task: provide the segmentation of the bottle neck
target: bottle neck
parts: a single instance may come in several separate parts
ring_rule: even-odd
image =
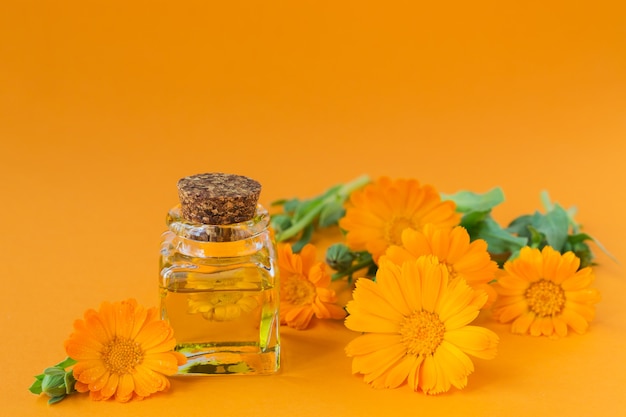
[[[187,239],[199,242],[236,242],[249,239],[266,232],[268,229],[270,218],[268,211],[258,203],[254,217],[248,221],[230,224],[220,225],[214,225],[191,222],[183,218],[180,206],[179,204],[168,211],[166,222],[169,230],[181,238]]]

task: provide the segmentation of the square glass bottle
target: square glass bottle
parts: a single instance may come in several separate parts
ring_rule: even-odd
[[[171,323],[177,343],[176,349],[187,356],[188,362],[179,369],[180,374],[214,375],[221,374],[271,374],[277,372],[280,366],[279,307],[279,291],[275,245],[269,230],[269,214],[257,201],[261,186],[249,178],[227,174],[213,173],[183,178],[178,184],[181,203],[170,210],[166,221],[168,229],[162,236],[160,267],[160,293],[161,317]]]

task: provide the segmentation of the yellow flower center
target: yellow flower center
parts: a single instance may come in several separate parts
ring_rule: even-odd
[[[290,303],[296,305],[312,304],[315,298],[316,292],[315,286],[310,281],[299,276],[293,276],[288,279],[285,285],[285,294],[280,294]]]
[[[566,299],[565,297],[565,293],[561,286],[551,281],[542,279],[536,282],[532,283],[526,291],[525,296],[530,309],[536,314],[541,317],[559,314],[564,308]]]
[[[436,313],[425,311],[414,311],[410,316],[405,317],[400,324],[400,333],[402,342],[406,347],[408,353],[415,355],[420,355],[425,356],[433,354],[443,340],[445,331],[445,327]]]
[[[140,347],[139,344],[130,339],[121,338],[115,337],[104,346],[101,353],[101,357],[107,369],[112,373],[120,375],[126,374],[130,372],[143,361],[144,353]]]
[[[403,231],[407,228],[414,228],[415,224],[411,220],[401,216],[395,216],[386,224],[385,231],[385,240],[391,244],[401,246],[402,244],[401,236]]]

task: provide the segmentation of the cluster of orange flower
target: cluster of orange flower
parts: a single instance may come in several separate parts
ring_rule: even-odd
[[[376,387],[396,387],[406,382],[411,388],[431,394],[447,391],[452,386],[463,388],[474,367],[468,355],[486,359],[495,357],[498,337],[492,330],[470,325],[481,309],[492,308],[494,318],[504,323],[512,322],[511,330],[515,333],[564,337],[570,328],[579,333],[585,332],[594,314],[593,304],[600,300],[598,291],[589,287],[594,277],[590,267],[579,269],[580,261],[572,252],[562,254],[546,245],[542,250],[524,247],[516,259],[507,262],[501,271],[491,259],[486,242],[480,239],[472,241],[466,230],[460,226],[460,214],[456,212],[454,201],[444,201],[433,187],[411,180],[382,178],[351,194],[345,215],[338,223],[346,233],[346,243],[351,250],[369,252],[378,267],[375,279],[361,278],[357,280],[352,300],[346,306],[348,316],[345,321],[347,328],[363,333],[346,347],[347,354],[353,358],[353,372],[363,374],[365,381]],[[288,244],[282,244],[279,254],[283,322],[295,328],[306,328],[313,315],[319,318],[342,318],[333,294],[327,287],[330,282],[321,262],[314,263],[314,248],[308,245],[301,255],[293,255]]]
[[[465,386],[474,366],[468,355],[485,359],[495,358],[499,338],[492,330],[471,324],[482,309],[491,308],[495,319],[503,323],[512,322],[511,329],[514,333],[564,337],[570,328],[579,333],[585,332],[594,314],[594,305],[600,298],[598,291],[589,287],[595,277],[590,267],[579,269],[580,261],[572,252],[561,253],[546,245],[542,250],[524,247],[516,259],[507,261],[501,270],[490,257],[487,243],[480,239],[472,241],[466,230],[459,225],[460,217],[452,201],[443,201],[435,189],[414,180],[381,179],[351,193],[346,212],[338,223],[346,233],[346,243],[351,250],[369,252],[378,268],[375,278],[358,278],[352,297],[345,307],[338,305],[335,292],[329,288],[331,278],[326,263],[316,260],[316,248],[309,243],[296,255],[289,243],[282,243],[277,247],[281,287],[280,323],[299,329],[306,329],[314,316],[320,319],[345,319],[346,328],[362,333],[344,349],[352,359],[352,370],[374,387],[393,388],[406,383],[414,390],[434,394]],[[73,390],[90,393],[91,398],[99,400],[113,398],[122,401],[145,397],[169,387],[167,376],[174,374],[187,358],[173,350],[175,343],[171,326],[159,319],[157,310],[140,307],[133,299],[117,303],[103,303],[99,311],[91,310],[74,323],[74,332],[64,345],[74,367],[67,373],[62,365],[37,379],[30,391],[40,393],[50,384],[58,401]]]

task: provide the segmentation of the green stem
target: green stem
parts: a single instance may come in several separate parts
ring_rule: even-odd
[[[336,200],[339,200],[343,203],[349,196],[352,192],[364,186],[371,181],[368,175],[363,175],[350,182],[343,185],[334,193],[332,193],[324,198],[320,204],[315,204],[313,208],[308,212],[298,221],[290,227],[277,235],[275,239],[279,242],[287,240],[295,236],[307,226],[312,223],[321,212],[325,205]]]
[[[347,269],[342,271],[337,272],[331,276],[331,281],[335,281],[344,277],[349,276],[358,271],[373,266],[375,264],[372,258],[368,257],[368,258],[359,262]]]

